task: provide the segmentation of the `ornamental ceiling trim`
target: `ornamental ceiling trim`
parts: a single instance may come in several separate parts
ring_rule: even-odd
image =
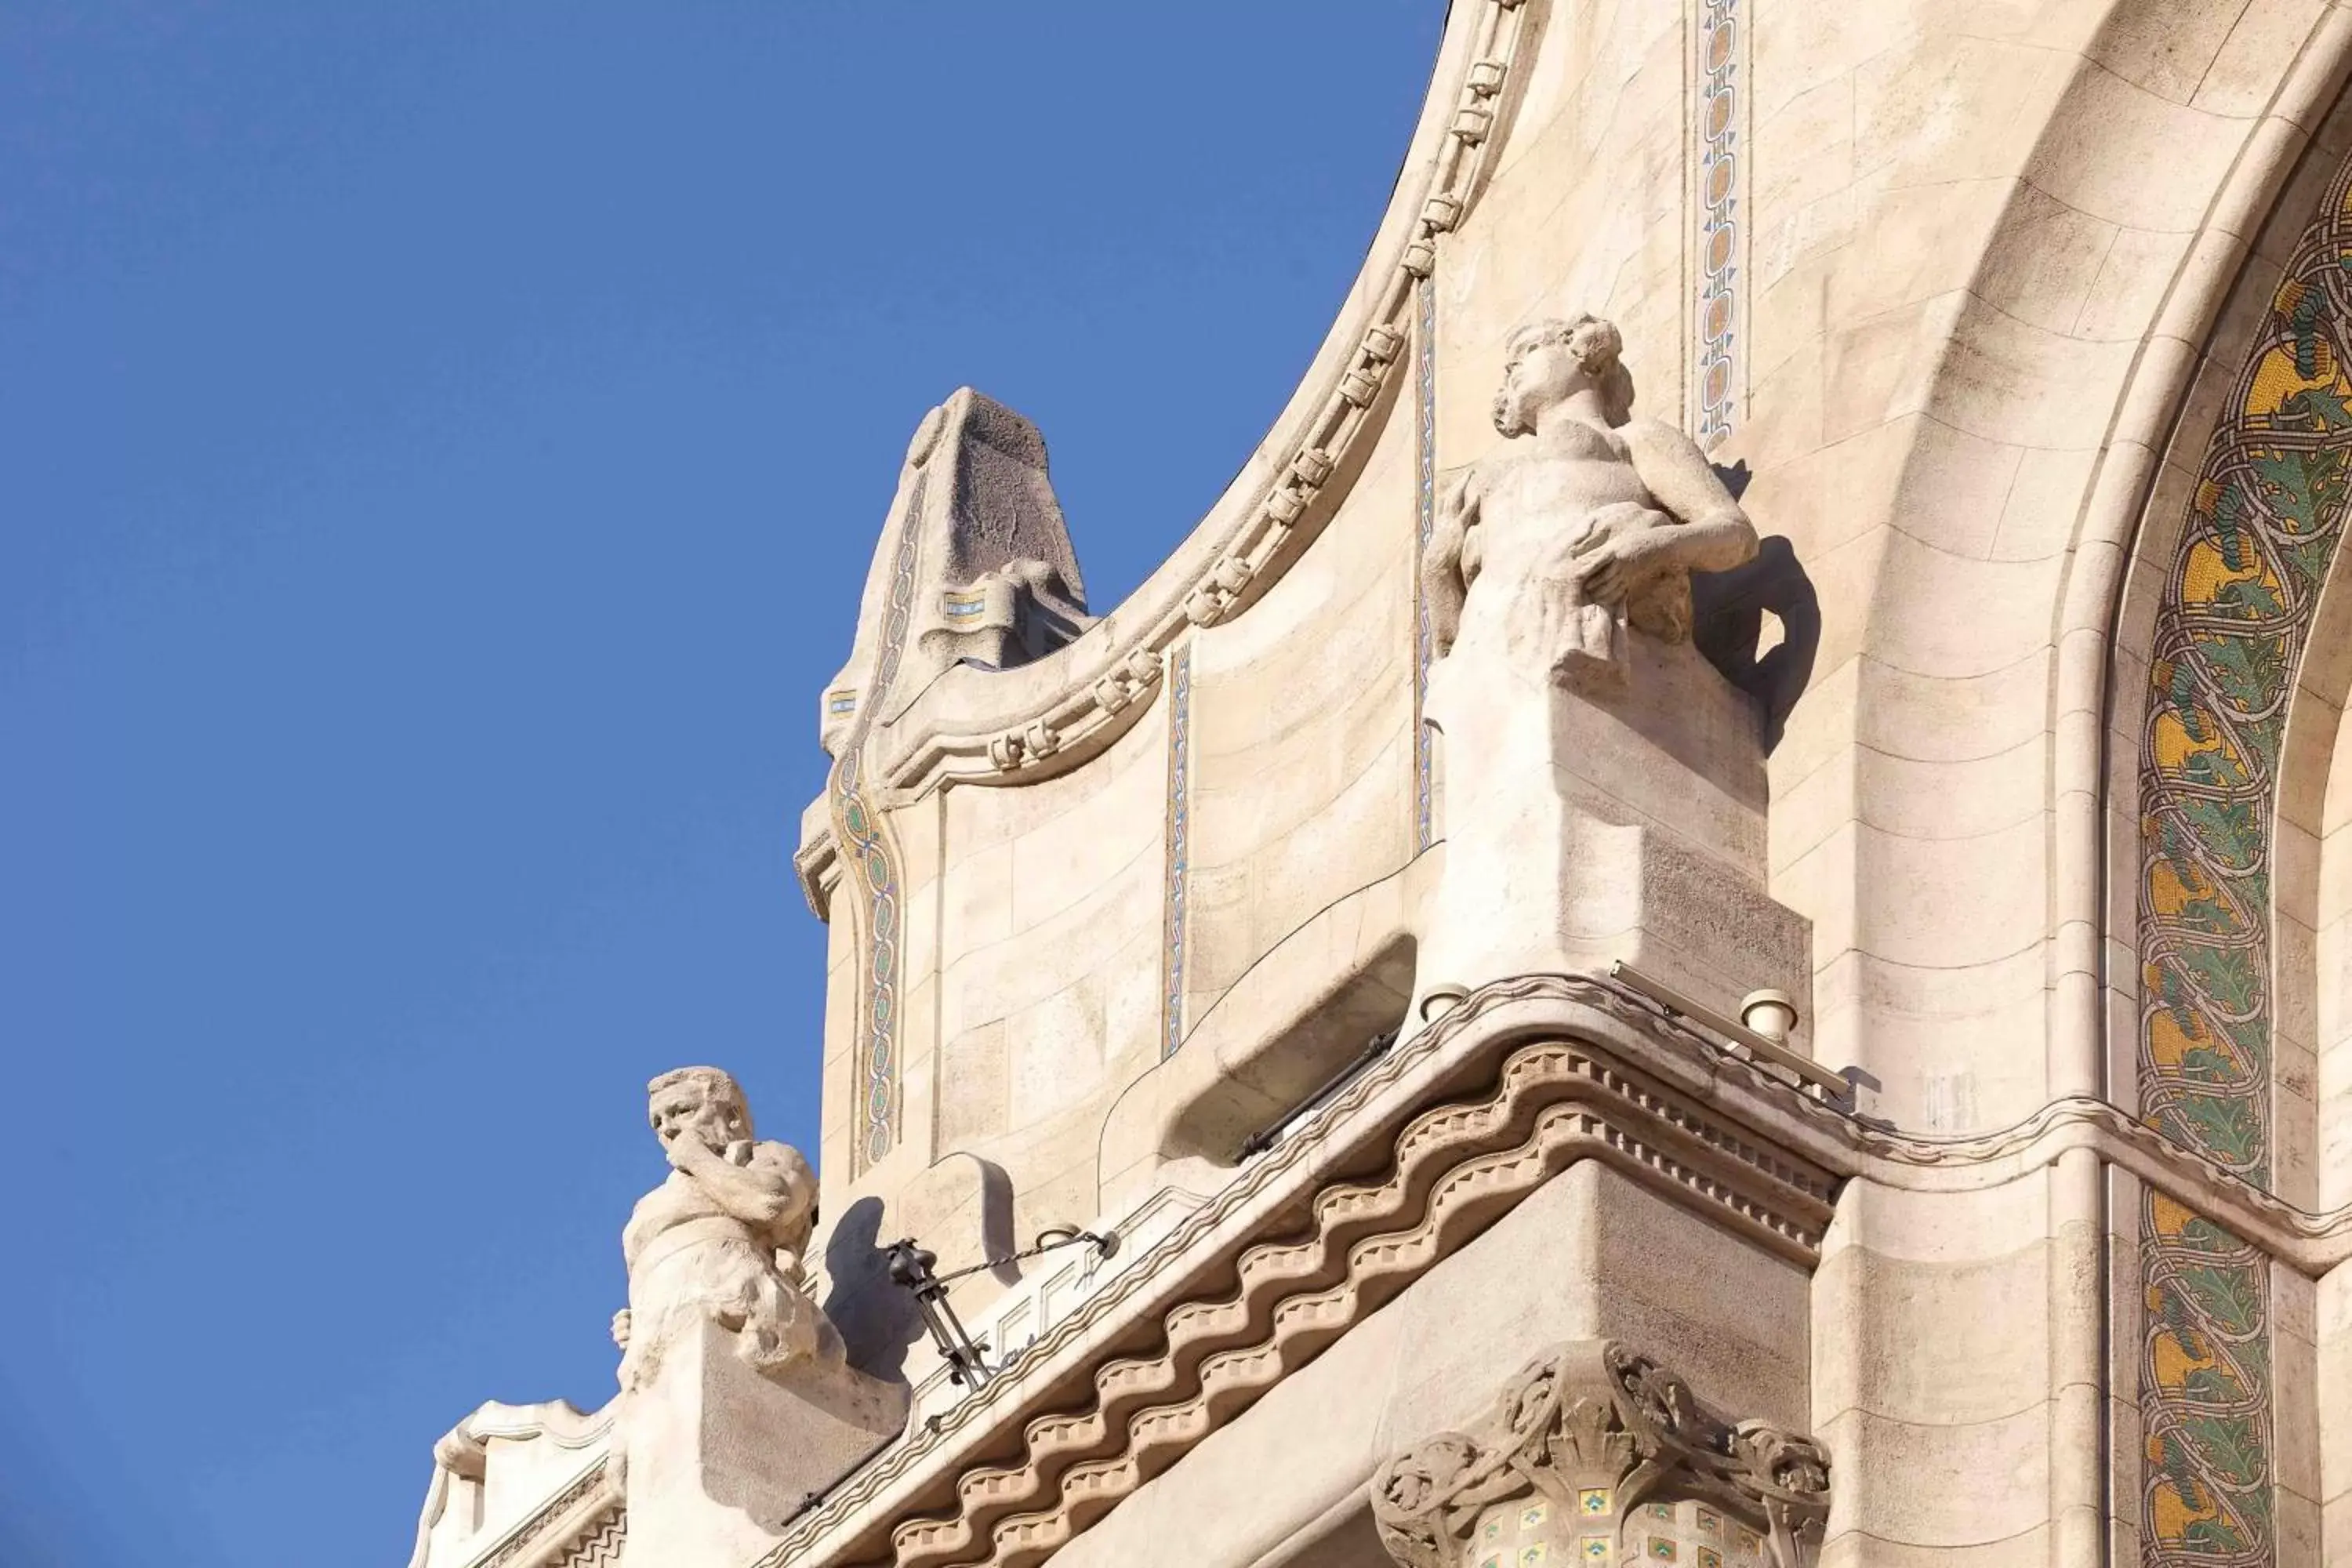
[[[1286,573],[1330,519],[1356,479],[1409,374],[1415,289],[1435,270],[1440,236],[1454,229],[1475,205],[1514,120],[1529,41],[1539,29],[1550,0],[1481,0],[1459,10],[1439,58],[1459,62],[1426,100],[1413,153],[1344,313],[1277,424],[1244,469],[1244,480],[1225,494],[1180,550],[1190,569],[1164,573],[1040,668],[1057,672],[1062,682],[980,722],[961,712],[914,721],[882,762],[880,781],[904,795],[952,784],[1024,784],[1066,772],[1108,747],[1148,708],[1161,658],[1191,630],[1234,619]]]

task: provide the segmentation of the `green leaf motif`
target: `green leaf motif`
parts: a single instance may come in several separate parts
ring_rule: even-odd
[[[2183,961],[2206,994],[2229,1013],[2235,1015],[2251,1012],[2263,998],[2264,978],[2247,950],[2237,948],[2212,948],[2189,946],[2183,950]]]
[[[2242,713],[2266,709],[2284,683],[2285,643],[2283,637],[2258,635],[2217,637],[2199,639],[2197,646],[2214,684],[2231,707]]]
[[[2183,1542],[2203,1554],[2233,1555],[2244,1551],[2244,1538],[2221,1517],[2193,1520],[2183,1530]]]
[[[2222,1479],[2234,1487],[2254,1487],[2266,1478],[2268,1459],[2252,1422],[2196,1415],[2183,1422],[2184,1431],[2197,1447],[2207,1467],[2219,1473]]]
[[[2263,1128],[2247,1101],[2232,1099],[2197,1098],[2181,1101],[2171,1114],[2183,1124],[2184,1140],[2192,1147],[2199,1148],[2231,1169],[2244,1175],[2253,1168],[2263,1148]]]
[[[2220,801],[2192,796],[2179,802],[2180,813],[2195,831],[2198,842],[2232,870],[2250,870],[2260,859],[2263,848],[2254,805],[2250,800]]]
[[[2213,614],[2231,613],[2241,618],[2252,621],[2273,619],[2283,613],[2284,605],[2273,589],[2257,578],[2242,578],[2226,583],[2217,591],[2208,607]]]
[[[2240,1266],[2204,1266],[2182,1269],[2176,1277],[2176,1284],[2205,1320],[2213,1323],[2222,1333],[2236,1338],[2252,1332],[2260,1323],[2264,1304],[2263,1283],[2257,1270]]]
[[[2314,387],[2296,394],[2282,405],[2282,416],[2293,418],[2310,428],[2323,432],[2352,427],[2352,409],[2347,407],[2342,396],[2330,388]]]

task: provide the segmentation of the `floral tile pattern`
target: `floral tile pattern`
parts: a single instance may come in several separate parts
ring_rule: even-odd
[[[1740,0],[1700,0],[1696,65],[1697,132],[1696,248],[1699,280],[1695,306],[1696,350],[1695,438],[1710,450],[1732,432],[1738,403],[1739,254],[1738,176],[1740,111]]]
[[[2298,245],[2210,444],[2164,583],[2153,630],[2139,770],[2138,949],[2142,966],[2137,1079],[2142,1115],[2153,1128],[2262,1187],[2273,1178],[2272,848],[2280,751],[2297,671],[2352,489],[2352,166],[2336,175]],[[2140,1357],[2144,1429],[2143,1558],[2155,1565],[2269,1563],[2274,1545],[2267,1260],[2221,1227],[2151,1191],[2140,1215],[2145,1315]]]

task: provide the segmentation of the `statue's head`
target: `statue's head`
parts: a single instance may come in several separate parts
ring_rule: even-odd
[[[664,1073],[648,1083],[648,1119],[658,1139],[666,1145],[683,1134],[690,1132],[715,1151],[724,1151],[730,1143],[753,1138],[751,1111],[740,1087],[728,1072],[711,1067],[688,1067]]]
[[[1532,433],[1541,413],[1585,389],[1598,390],[1606,423],[1617,426],[1629,418],[1634,395],[1632,377],[1621,362],[1622,338],[1615,325],[1585,313],[1570,320],[1542,320],[1517,330],[1507,342],[1505,377],[1494,403],[1495,427],[1507,438]]]

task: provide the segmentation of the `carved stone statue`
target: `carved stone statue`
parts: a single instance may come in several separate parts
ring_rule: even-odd
[[[671,1171],[636,1206],[623,1234],[630,1304],[614,1318],[614,1337],[624,1352],[608,1472],[626,1495],[631,1553],[655,1563],[747,1562],[767,1545],[809,1492],[821,1489],[904,1425],[908,1391],[848,1367],[840,1333],[804,1289],[803,1259],[815,1217],[817,1179],[803,1156],[782,1143],[757,1142],[745,1096],[729,1073],[698,1066],[665,1073],[649,1084],[648,1117]]]
[[[1830,1462],[1813,1440],[1757,1421],[1726,1422],[1705,1408],[1680,1378],[1651,1358],[1614,1341],[1580,1341],[1556,1346],[1515,1374],[1486,1414],[1466,1432],[1443,1432],[1389,1459],[1371,1482],[1372,1512],[1385,1547],[1404,1568],[1514,1568],[1529,1563],[1679,1562],[1724,1568],[1811,1568],[1830,1510]]]
[[[1411,1023],[1424,1022],[1445,995],[1528,973],[1601,973],[1616,959],[1731,1011],[1743,993],[1769,987],[1801,994],[1811,971],[1804,923],[1764,893],[1765,783],[1759,713],[1693,647],[1691,573],[1733,568],[1756,554],[1757,533],[1694,442],[1670,425],[1633,416],[1633,387],[1613,325],[1582,315],[1526,326],[1512,338],[1493,415],[1505,444],[1447,479],[1422,584],[1433,653],[1423,716],[1438,735],[1444,871],[1417,917],[1417,973]]]
[[[817,1187],[815,1174],[800,1152],[782,1143],[755,1142],[748,1105],[733,1078],[715,1068],[691,1067],[667,1072],[649,1084],[648,1118],[672,1169],[662,1184],[638,1202],[622,1237],[631,1302],[614,1318],[614,1339],[625,1351],[618,1375],[625,1394],[652,1380],[666,1344],[704,1318],[719,1323],[735,1336],[736,1352],[753,1370],[771,1373],[823,1350],[840,1359],[838,1337],[824,1345],[828,1323],[803,1289],[802,1256],[814,1224]]]
[[[1562,682],[1623,679],[1626,626],[1669,642],[1685,642],[1691,632],[1690,571],[1738,567],[1756,554],[1757,534],[1695,443],[1673,426],[1631,416],[1633,391],[1616,327],[1587,314],[1570,321],[1541,321],[1515,333],[1493,412],[1496,427],[1507,439],[1532,438],[1468,467],[1448,487],[1423,574],[1436,655],[1486,653],[1545,668]]]

